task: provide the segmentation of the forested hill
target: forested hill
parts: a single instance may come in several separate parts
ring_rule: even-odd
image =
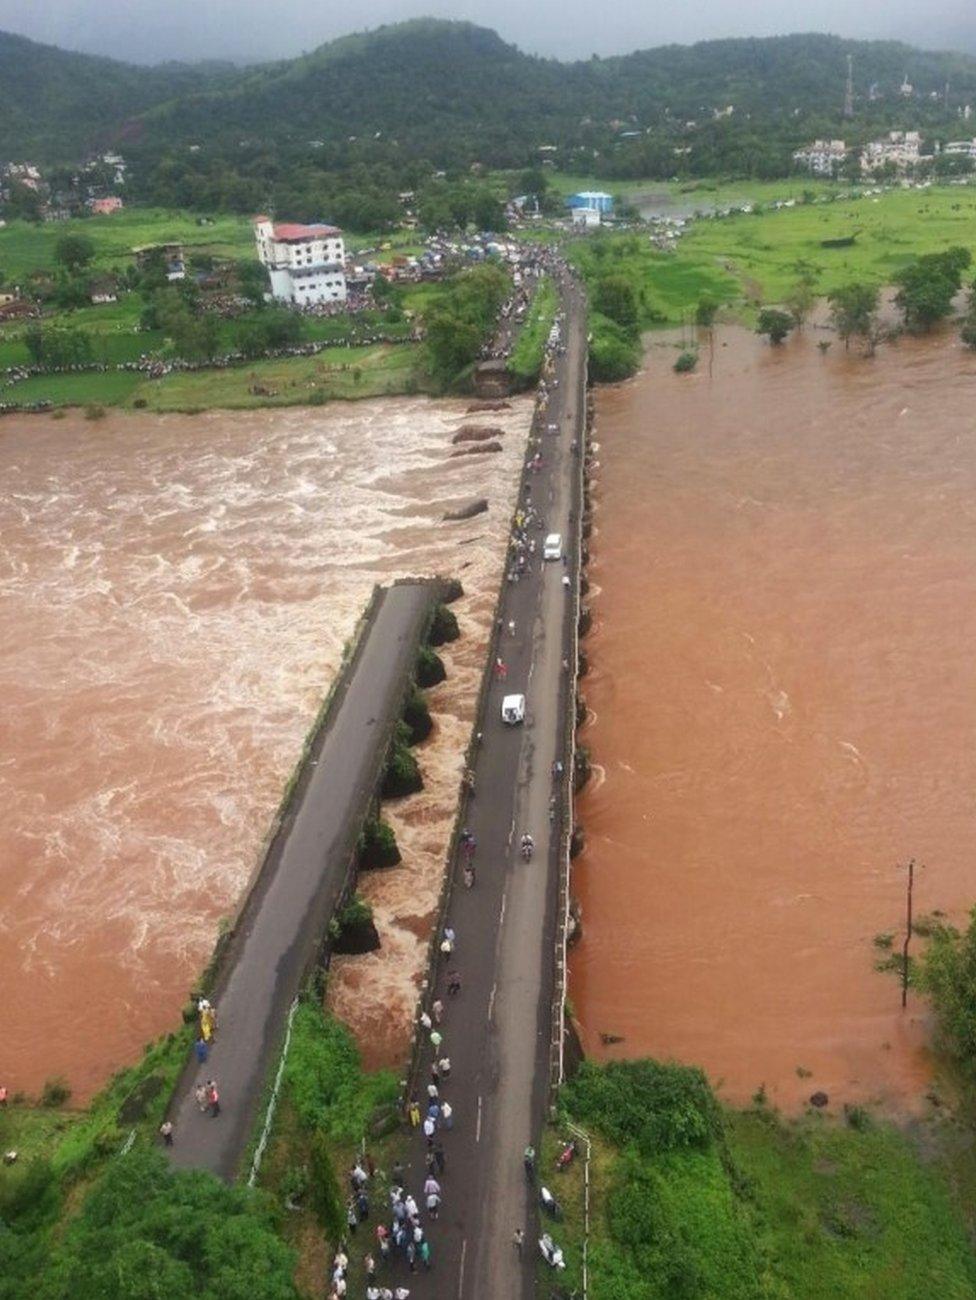
[[[0,32],[0,157],[71,161],[90,146],[114,144],[156,155],[194,143],[230,152],[251,145],[292,148],[316,139],[337,156],[353,138],[361,158],[364,140],[440,167],[465,163],[520,164],[542,143],[604,157],[623,140],[652,136],[667,142],[691,120],[700,126],[732,104],[734,129],[760,138],[767,125],[778,130],[783,148],[811,133],[839,130],[847,54],[853,54],[858,122],[924,127],[954,120],[965,102],[976,104],[976,59],[961,54],[925,52],[892,42],[859,42],[819,35],[713,41],[568,64],[526,55],[488,29],[425,18],[334,41],[301,58],[245,69],[166,65],[151,69],[65,52]],[[916,89],[910,100],[898,94],[905,74]],[[942,99],[949,81],[949,111]]]
[[[0,161],[26,157],[56,161],[72,161],[95,145],[118,141],[128,121],[151,106],[205,86],[223,84],[234,69],[212,65],[191,66],[175,63],[149,68],[62,50],[0,31]]]

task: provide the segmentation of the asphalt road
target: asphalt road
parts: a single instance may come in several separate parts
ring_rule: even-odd
[[[434,1268],[410,1281],[415,1299],[511,1300],[532,1295],[538,1232],[535,1192],[527,1187],[521,1156],[528,1142],[538,1147],[546,1108],[558,877],[558,820],[550,826],[549,801],[555,787],[550,768],[561,751],[570,680],[563,666],[572,626],[573,597],[561,580],[573,565],[541,561],[542,539],[549,531],[562,533],[564,544],[579,526],[573,490],[582,440],[585,327],[579,290],[566,279],[560,288],[567,349],[557,364],[558,387],[554,388],[546,421],[559,431],[542,433],[543,469],[528,475],[532,499],[544,521],[530,575],[504,587],[502,652],[508,679],[492,684],[482,739],[475,761],[476,793],[469,806],[469,827],[477,837],[475,887],[464,888],[459,863],[447,920],[457,934],[455,955],[440,968],[435,993],[445,1004],[442,1047],[451,1059],[451,1075],[442,1092],[454,1109],[452,1130],[440,1132],[446,1158],[440,1218],[428,1227]],[[524,692],[528,713],[523,727],[508,727],[499,720],[503,694]],[[408,1185],[417,1195],[423,1182],[425,1142],[420,1132],[411,1140]],[[522,862],[518,841],[525,830],[534,836],[536,851],[531,863]],[[446,995],[447,969],[459,971],[463,985],[456,999]],[[424,1110],[431,1051],[425,1051],[418,1092]],[[514,1228],[523,1227],[527,1242],[521,1260],[512,1245]]]
[[[207,1064],[197,1067],[195,1060],[184,1070],[168,1114],[176,1129],[170,1157],[177,1167],[206,1169],[229,1180],[234,1176],[253,1131],[266,1079],[279,1054],[288,1012],[342,889],[355,836],[376,786],[376,773],[409,676],[414,671],[417,647],[435,593],[431,584],[401,583],[380,593],[378,607],[312,752],[289,816],[273,844],[225,962],[225,972],[213,998],[219,1014],[219,1031]],[[194,1086],[212,1077],[217,1081],[222,1111],[216,1119],[200,1113],[194,1098]]]

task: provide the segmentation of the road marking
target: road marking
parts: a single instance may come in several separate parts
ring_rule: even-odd
[[[502,897],[499,919],[499,930],[503,924],[507,902],[507,886]]]
[[[476,1143],[480,1141],[482,1117],[482,1097],[479,1093],[478,1100],[478,1105],[476,1127]]]
[[[466,1249],[466,1238],[462,1242],[462,1248],[460,1262],[458,1285],[458,1298],[462,1297],[463,1293],[463,1285]]]
[[[488,1012],[487,1016],[489,1023],[492,1020],[494,1003],[497,989],[497,980],[493,985],[490,994],[488,1005]]]

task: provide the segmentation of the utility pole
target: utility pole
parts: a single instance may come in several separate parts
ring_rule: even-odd
[[[854,115],[853,67],[853,55],[849,53],[846,57],[847,59],[847,74],[843,112],[844,119],[852,119]]]
[[[909,944],[912,936],[912,918],[913,890],[915,859],[911,858],[908,865],[907,900],[906,935],[903,950],[902,995],[902,1008],[905,1009],[907,1005],[908,979],[909,974],[908,957]]]

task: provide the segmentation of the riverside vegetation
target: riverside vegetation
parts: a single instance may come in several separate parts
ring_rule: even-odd
[[[648,1060],[584,1065],[561,1092],[558,1117],[546,1135],[543,1169],[551,1167],[570,1122],[583,1126],[593,1139],[591,1226],[589,1242],[590,1291],[595,1300],[720,1297],[724,1300],[820,1300],[824,1297],[888,1297],[905,1300],[933,1294],[964,1300],[976,1291],[976,1256],[971,1245],[976,1226],[976,1155],[972,1136],[976,1107],[976,907],[960,932],[940,917],[919,918],[918,934],[926,944],[910,970],[911,983],[930,997],[937,1023],[937,1081],[926,1117],[901,1124],[877,1118],[864,1106],[845,1107],[837,1116],[812,1107],[800,1118],[785,1120],[769,1107],[761,1084],[747,1110],[721,1107],[699,1069]],[[580,1159],[554,1181],[566,1218],[554,1231],[567,1256],[566,1285],[579,1285],[583,1242],[583,1171]],[[900,953],[880,961],[878,969],[901,974]],[[881,950],[891,949],[894,935],[884,932],[874,941]]]

